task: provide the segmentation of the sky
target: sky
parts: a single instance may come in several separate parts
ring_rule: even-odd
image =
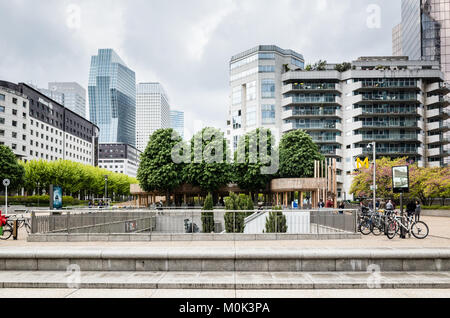
[[[229,64],[231,56],[259,45],[276,45],[285,49],[292,49],[304,55],[306,63],[313,63],[319,59],[335,62],[351,61],[361,56],[392,55],[392,28],[400,22],[400,0],[158,0],[0,0],[0,80],[31,83],[43,88],[51,81],[76,81],[87,89],[90,61],[92,55],[96,55],[99,48],[113,48],[130,68],[135,71],[137,82],[160,82],[168,93],[172,109],[185,111],[185,134],[187,138],[203,127],[210,126],[219,128],[225,131],[229,100]]]

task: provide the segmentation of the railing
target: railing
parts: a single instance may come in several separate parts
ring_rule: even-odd
[[[357,209],[339,210],[328,209],[316,210],[292,210],[274,211],[270,210],[246,211],[236,211],[216,210],[212,211],[192,210],[165,210],[142,210],[131,212],[96,212],[90,213],[83,210],[62,211],[56,215],[51,212],[40,212],[48,215],[37,215],[37,212],[32,212],[31,222],[32,234],[118,234],[131,233],[168,235],[175,234],[224,234],[228,233],[255,234],[348,234],[357,233]]]

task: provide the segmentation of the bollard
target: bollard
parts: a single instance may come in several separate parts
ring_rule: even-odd
[[[15,220],[13,222],[13,231],[12,236],[13,234],[13,240],[17,240],[18,238],[18,222],[19,221]]]

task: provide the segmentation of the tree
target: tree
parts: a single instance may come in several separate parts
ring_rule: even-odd
[[[310,135],[303,130],[295,130],[288,133],[283,136],[279,146],[280,160],[280,166],[279,175],[283,178],[306,178],[314,176],[314,160],[324,160],[324,156],[319,153],[318,146],[313,141]]]
[[[201,216],[203,233],[210,233],[214,232],[215,227],[214,220],[214,212],[202,212]],[[209,193],[205,200],[204,206],[203,209],[205,211],[213,211],[214,209],[213,202],[213,198],[211,194],[212,193]]]
[[[200,187],[203,191],[214,192],[226,185],[230,182],[232,177],[231,172],[231,166],[228,162],[228,150],[227,143],[223,133],[218,129],[207,127],[200,132],[194,135],[191,141],[191,162],[184,166],[183,175],[185,182]]]
[[[235,163],[233,166],[234,180],[242,190],[248,191],[252,193],[256,193],[261,190],[265,190],[273,177],[268,171],[264,171],[265,168],[270,171],[269,167],[274,163],[272,158],[276,158],[276,151],[273,146],[274,142],[274,139],[269,129],[259,128],[248,133],[239,140],[238,148],[234,155],[235,159]],[[266,138],[267,149],[260,149],[263,139],[261,138]],[[275,164],[278,166],[278,160]]]
[[[225,209],[228,211],[235,211],[233,212],[226,212],[224,216],[226,232],[229,233],[243,233],[245,226],[245,214],[241,212],[236,211],[242,210],[239,205],[239,197],[234,193],[230,193],[230,195],[224,199],[225,203]]]
[[[281,212],[276,211],[278,212],[269,212],[269,214],[267,218],[266,216],[265,233],[287,233],[287,225],[286,216]]]
[[[18,161],[15,155],[9,147],[0,144],[0,182],[3,182],[4,179],[9,179],[10,181],[9,189],[14,190],[18,190],[24,185],[25,181],[25,171],[22,165]],[[3,187],[3,184],[0,185]]]
[[[160,129],[151,135],[148,145],[145,151],[142,155],[137,177],[139,181],[140,185],[143,190],[148,192],[155,191],[159,191],[166,192],[167,202],[165,203],[169,204],[170,192],[182,183],[183,176],[183,165],[173,162],[172,155],[172,149],[178,144],[182,142],[181,137],[172,129]]]

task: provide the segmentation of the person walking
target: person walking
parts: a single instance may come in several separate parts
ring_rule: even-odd
[[[318,205],[319,209],[321,209],[325,207],[325,204],[321,198]]]
[[[415,218],[415,222],[419,222],[420,221],[421,207],[420,203],[417,199],[416,201]]]
[[[343,215],[344,214],[345,204],[342,200],[339,205],[339,209],[343,209],[339,211],[339,214]]]

